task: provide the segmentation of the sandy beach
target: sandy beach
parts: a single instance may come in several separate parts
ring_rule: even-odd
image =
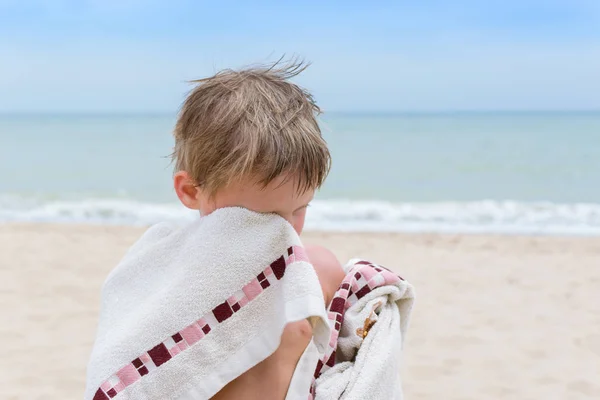
[[[360,256],[390,267],[415,285],[418,297],[407,339],[402,372],[406,398],[427,400],[452,399],[599,399],[600,393],[600,238],[439,235],[306,233],[303,240],[328,246],[344,261],[353,256]],[[106,275],[144,229],[127,227],[22,224],[0,225],[0,338],[4,344],[0,365],[0,398],[5,399],[75,399],[82,398],[87,360],[94,339],[101,286]]]

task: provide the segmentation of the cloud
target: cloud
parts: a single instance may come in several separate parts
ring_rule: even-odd
[[[210,3],[195,3],[190,12],[166,2],[133,0],[123,2],[94,0],[81,3],[46,1],[28,2],[27,7],[40,6],[36,14],[2,13],[16,17],[6,23],[0,18],[0,80],[0,111],[19,110],[120,110],[124,111],[175,110],[189,87],[184,81],[212,74],[218,69],[277,59],[283,53],[303,55],[314,64],[297,80],[313,91],[326,110],[391,110],[600,108],[600,84],[596,71],[600,70],[600,31],[588,22],[599,16],[600,3],[581,0],[572,3],[534,0],[524,3],[494,1],[485,3],[472,0],[452,3],[431,0],[399,6],[354,4],[350,1],[344,9],[328,3],[315,12],[309,3],[286,10],[264,3],[241,5],[234,10]],[[570,3],[574,9],[557,23],[552,22]],[[24,7],[23,3],[0,1],[0,7]],[[527,9],[539,10],[545,3],[546,11],[528,15]],[[577,29],[573,28],[574,21],[583,21]]]
[[[600,66],[600,46],[592,47],[586,45],[562,47],[497,44],[492,46],[483,44],[440,43],[429,49],[398,48],[390,52],[364,48],[354,52],[342,48],[336,53],[325,47],[305,54],[314,63],[297,81],[314,92],[321,105],[327,110],[389,110],[508,109],[555,109],[600,108],[600,83],[596,77]],[[246,51],[236,53],[234,43],[200,46],[204,51],[190,51],[189,43],[172,46],[165,42],[144,45],[112,42],[87,46],[26,50],[18,48],[0,50],[0,58],[14,61],[0,64],[0,94],[0,110],[79,110],[134,111],[155,110],[175,111],[189,87],[184,81],[209,75],[222,68],[242,66],[257,60],[256,54],[269,55],[259,46],[248,45]]]

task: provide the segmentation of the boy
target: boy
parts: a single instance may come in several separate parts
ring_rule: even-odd
[[[315,118],[320,111],[309,93],[288,80],[306,69],[305,65],[293,64],[285,67],[251,68],[239,71],[225,70],[212,77],[196,81],[198,85],[184,102],[175,130],[175,147],[173,156],[176,166],[174,188],[181,202],[187,207],[199,211],[204,217],[219,208],[237,206],[261,213],[277,213],[288,221],[299,235],[302,231],[307,208],[316,191],[323,183],[330,168],[330,155]],[[311,327],[307,320],[287,325],[278,348],[272,355],[225,386],[213,399],[284,399],[297,363],[312,337]],[[321,247],[309,246],[306,250],[319,278],[326,303],[329,302],[344,276],[341,266],[333,254]]]

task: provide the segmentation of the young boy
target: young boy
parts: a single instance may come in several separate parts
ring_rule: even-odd
[[[212,77],[200,80],[183,105],[175,130],[175,146],[173,157],[176,164],[174,187],[181,202],[187,207],[199,211],[204,217],[219,208],[237,206],[261,213],[277,213],[288,221],[299,235],[302,231],[307,208],[317,189],[323,184],[330,167],[330,155],[315,118],[320,111],[310,94],[288,80],[306,69],[303,64],[293,64],[287,67],[251,68],[239,71],[225,70]],[[312,337],[312,330],[307,320],[287,325],[278,348],[272,355],[231,382],[216,395],[214,399],[284,399],[297,363]],[[306,250],[319,278],[326,303],[329,302],[344,276],[344,272],[334,255],[322,247],[308,246]]]

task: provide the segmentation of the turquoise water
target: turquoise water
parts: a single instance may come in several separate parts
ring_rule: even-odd
[[[333,171],[310,211],[314,214],[308,225],[314,229],[427,230],[586,233],[600,231],[600,113],[492,113],[368,115],[354,114],[330,114],[322,118],[322,127],[333,156]],[[171,131],[175,115],[105,115],[87,116],[65,115],[0,115],[0,220],[18,220],[129,223],[149,223],[166,218],[187,218],[188,214],[178,206],[170,182],[171,168],[168,156],[172,147]]]
[[[335,164],[325,195],[329,197],[362,198],[380,198],[392,201],[462,201],[487,199],[502,200],[570,202],[600,202],[600,114],[485,114],[376,116],[336,116],[326,121],[330,131],[327,136],[334,156]]]

